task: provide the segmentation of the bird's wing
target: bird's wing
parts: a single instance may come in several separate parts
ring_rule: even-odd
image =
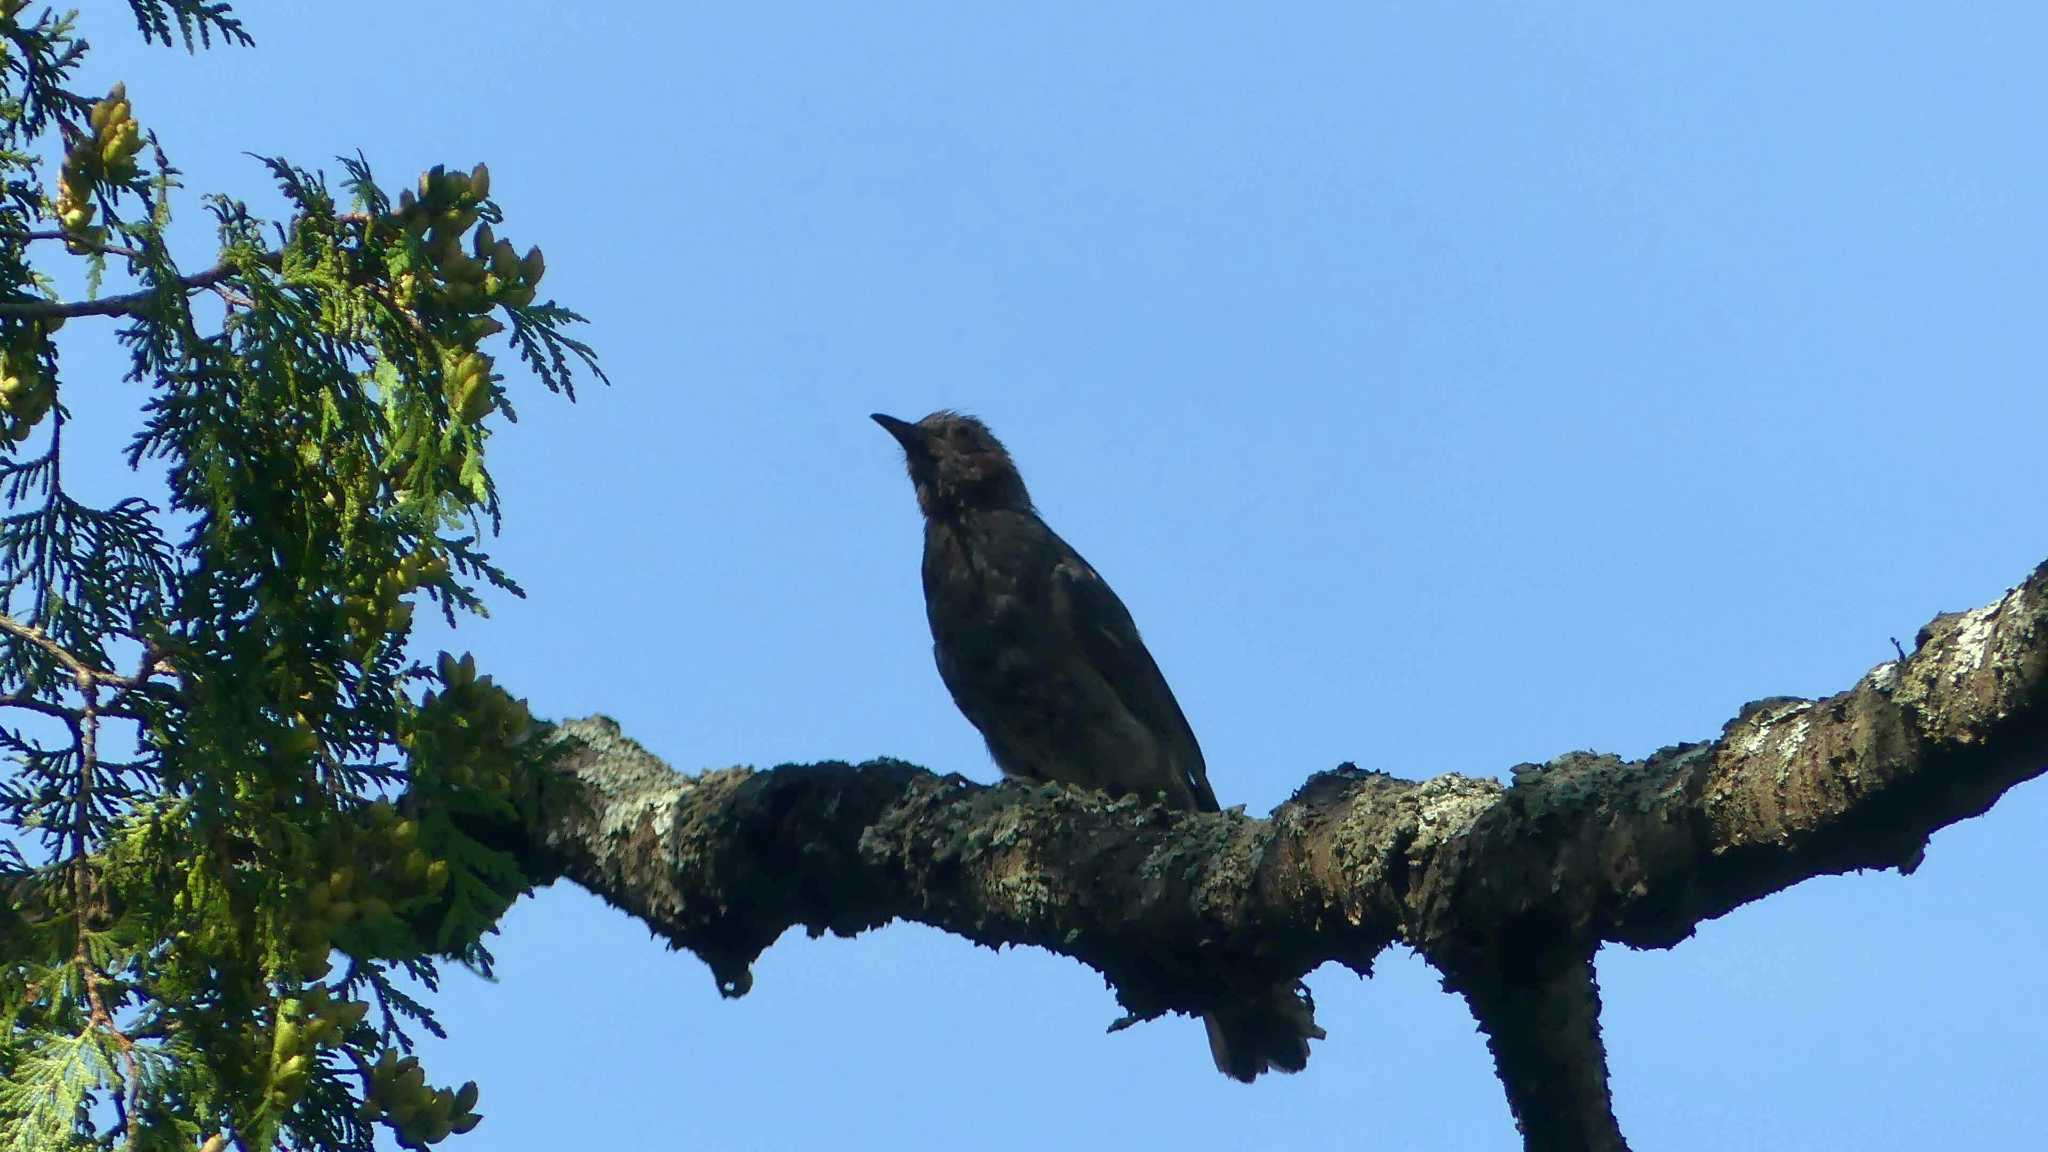
[[[1169,743],[1174,769],[1182,774],[1199,810],[1216,811],[1219,807],[1206,775],[1205,763],[1192,729],[1141,637],[1128,610],[1104,579],[1069,545],[1055,534],[1051,536],[1058,554],[1053,567],[1053,595],[1065,602],[1066,611],[1056,615],[1069,623],[1080,650],[1135,717]]]

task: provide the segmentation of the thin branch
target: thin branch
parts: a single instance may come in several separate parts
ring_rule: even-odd
[[[31,693],[24,691],[0,697],[0,708],[19,708],[60,719],[75,727],[81,722],[83,715],[81,711],[47,701]]]
[[[63,241],[75,252],[91,252],[109,255],[117,255],[137,260],[146,259],[147,253],[130,246],[99,242],[58,229],[26,230],[12,230],[0,229],[0,239],[25,242],[44,241]]]
[[[112,702],[81,711],[43,700],[29,690],[0,697],[0,707],[17,707],[65,720],[72,728],[75,741],[81,723],[96,714],[145,723],[148,715],[122,703],[131,693],[174,694],[175,688],[153,681],[156,675],[176,675],[176,668],[152,649],[146,649],[136,674],[124,675],[88,664],[39,629],[0,613],[0,633],[11,634],[51,654],[70,675],[81,691],[89,693],[101,685],[119,689]]]
[[[159,296],[158,290],[152,289],[84,301],[65,302],[44,300],[0,300],[0,316],[13,316],[32,319],[68,318],[91,316],[139,315],[146,311]],[[209,288],[235,275],[239,269],[223,263],[203,272],[179,278],[176,282],[181,289],[187,291]]]
[[[45,319],[108,315],[140,315],[148,310],[159,291],[149,289],[86,301],[67,302],[33,299],[0,300],[0,316]],[[227,287],[224,282],[237,274],[238,269],[224,262],[204,271],[179,278],[176,283],[182,291],[211,290],[230,306],[254,309],[254,300]],[[148,254],[132,247],[81,240],[61,230],[0,231],[0,239],[30,240],[62,240],[93,251],[141,260]],[[382,218],[361,212],[344,212],[333,215],[333,222],[362,229],[366,236]],[[420,333],[425,327],[414,313],[391,302],[381,291],[378,298]],[[282,252],[269,250],[256,257],[258,263],[275,271],[282,267]]]
[[[92,808],[98,773],[98,726],[99,686],[81,677],[81,689],[86,700],[77,729],[76,744],[79,754],[77,811],[73,832],[77,866],[82,870],[87,866],[85,860],[92,822]],[[84,895],[81,891],[76,906],[82,911],[85,906]]]
[[[12,635],[41,649],[53,657],[66,671],[70,672],[82,689],[101,684],[128,689],[142,688],[144,680],[89,665],[39,628],[16,620],[4,614],[0,614],[0,631]]]
[[[143,290],[86,301],[67,302],[29,299],[0,300],[0,315],[39,319],[142,314],[158,296],[158,290]],[[183,291],[214,290],[230,303],[251,306],[249,301],[220,286],[240,270],[224,262],[204,271],[178,278],[176,283]],[[108,254],[143,259],[147,253],[131,247],[82,241],[60,230],[0,231],[0,237],[21,240],[62,240]],[[378,218],[357,211],[335,214],[335,222],[369,229]],[[282,265],[282,254],[273,250],[257,257],[258,262],[274,270]]]

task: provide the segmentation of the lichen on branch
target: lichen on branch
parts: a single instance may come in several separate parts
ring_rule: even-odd
[[[1268,817],[1183,811],[1050,785],[982,785],[890,760],[676,773],[602,717],[560,724],[532,826],[516,831],[533,878],[567,877],[641,918],[673,944],[701,955],[728,996],[748,991],[750,963],[790,927],[848,935],[903,918],[993,946],[1029,944],[1072,957],[1102,972],[1133,1019],[1201,1009],[1334,961],[1365,974],[1380,949],[1400,941],[1431,960],[1480,1017],[1530,1148],[1625,1147],[1609,1109],[1590,959],[1602,942],[1670,947],[1704,921],[1808,877],[1866,867],[1914,867],[1932,830],[1983,812],[2005,790],[2048,766],[2048,564],[1993,605],[1932,620],[1911,655],[1879,665],[1846,691],[1820,701],[1773,698],[1745,706],[1712,742],[1673,745],[1639,762],[1582,752],[1512,769],[1509,784],[1448,774],[1416,782],[1345,766],[1315,775]]]

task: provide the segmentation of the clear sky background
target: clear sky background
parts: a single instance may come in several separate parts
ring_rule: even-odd
[[[984,415],[1015,452],[1043,512],[1122,592],[1201,738],[1219,796],[1263,812],[1312,772],[1345,760],[1401,774],[1488,773],[1582,747],[1633,755],[1714,733],[1750,698],[1841,690],[1936,612],[1985,604],[2048,555],[2044,305],[2048,11],[2037,5],[1575,5],[729,5],[361,2],[243,6],[260,47],[190,56],[139,47],[120,4],[89,5],[96,81],[119,79],[188,177],[189,264],[211,262],[197,191],[271,199],[249,149],[317,164],[360,147],[395,187],[429,163],[489,161],[514,241],[546,248],[549,292],[586,313],[614,383],[570,406],[527,385],[495,459],[511,515],[498,553],[531,593],[458,638],[546,717],[605,712],[679,768],[892,755],[987,780],[996,772],[932,669],[917,577],[918,519],[895,445],[865,417],[953,406]],[[561,885],[517,906],[502,926],[499,984],[451,973],[432,1069],[484,1085],[475,1148],[1258,1148],[1511,1149],[1519,1146],[1471,1016],[1411,954],[1389,953],[1369,983],[1330,967],[1311,977],[1329,1036],[1304,1074],[1239,1087],[1213,1072],[1198,1023],[1178,1018],[1107,1036],[1114,1000],[1087,969],[1035,951],[997,955],[918,927],[773,947],[746,999],[721,1001],[704,966],[582,892]],[[2048,940],[2041,897],[2048,791],[2038,782],[1934,841],[1921,872],[1822,879],[1722,918],[1673,951],[1600,955],[1617,1110],[1640,1150],[2030,1148],[2048,1131]],[[142,393],[67,328],[68,399],[108,467],[88,474],[75,438],[66,473],[109,494],[133,485],[112,463]]]

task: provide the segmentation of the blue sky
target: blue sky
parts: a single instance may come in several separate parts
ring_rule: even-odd
[[[430,163],[489,161],[514,241],[546,248],[549,291],[586,313],[614,383],[571,406],[527,387],[496,459],[511,515],[499,553],[530,592],[458,638],[546,717],[606,712],[679,768],[892,755],[990,780],[995,771],[933,672],[917,582],[918,520],[894,445],[865,416],[957,407],[985,416],[1016,454],[1043,512],[1123,593],[1202,740],[1218,795],[1261,811],[1339,760],[1406,774],[1487,773],[1581,747],[1632,755],[1713,733],[1746,699],[1842,689],[1936,612],[1984,604],[2040,561],[2047,164],[2039,144],[2048,13],[2034,4],[1721,6],[1709,13],[1623,5],[589,5],[487,3],[244,6],[260,47],[191,57],[139,48],[118,5],[88,10],[96,78],[119,79],[188,177],[191,266],[211,262],[195,193],[225,189],[268,203],[251,150],[317,164],[360,147],[393,185]],[[1198,1024],[1183,1018],[1104,1036],[1118,1009],[1092,973],[1044,953],[993,954],[914,926],[772,948],[745,1000],[720,1001],[704,966],[566,886],[520,904],[504,923],[499,984],[450,975],[435,1070],[484,1085],[476,1147],[517,1150],[644,1140],[701,1149],[1116,1146],[1510,1149],[1518,1145],[1471,1017],[1412,955],[1389,953],[1370,983],[1329,968],[1311,978],[1330,1034],[1305,1074],[1238,1087],[1212,1071]],[[2048,793],[2038,782],[1934,842],[1921,872],[1822,879],[1710,924],[1674,951],[1601,955],[1618,1113],[1639,1149],[2012,1147],[2048,1131],[2041,876]],[[65,330],[76,483],[125,491],[114,461],[140,396],[78,324]]]

